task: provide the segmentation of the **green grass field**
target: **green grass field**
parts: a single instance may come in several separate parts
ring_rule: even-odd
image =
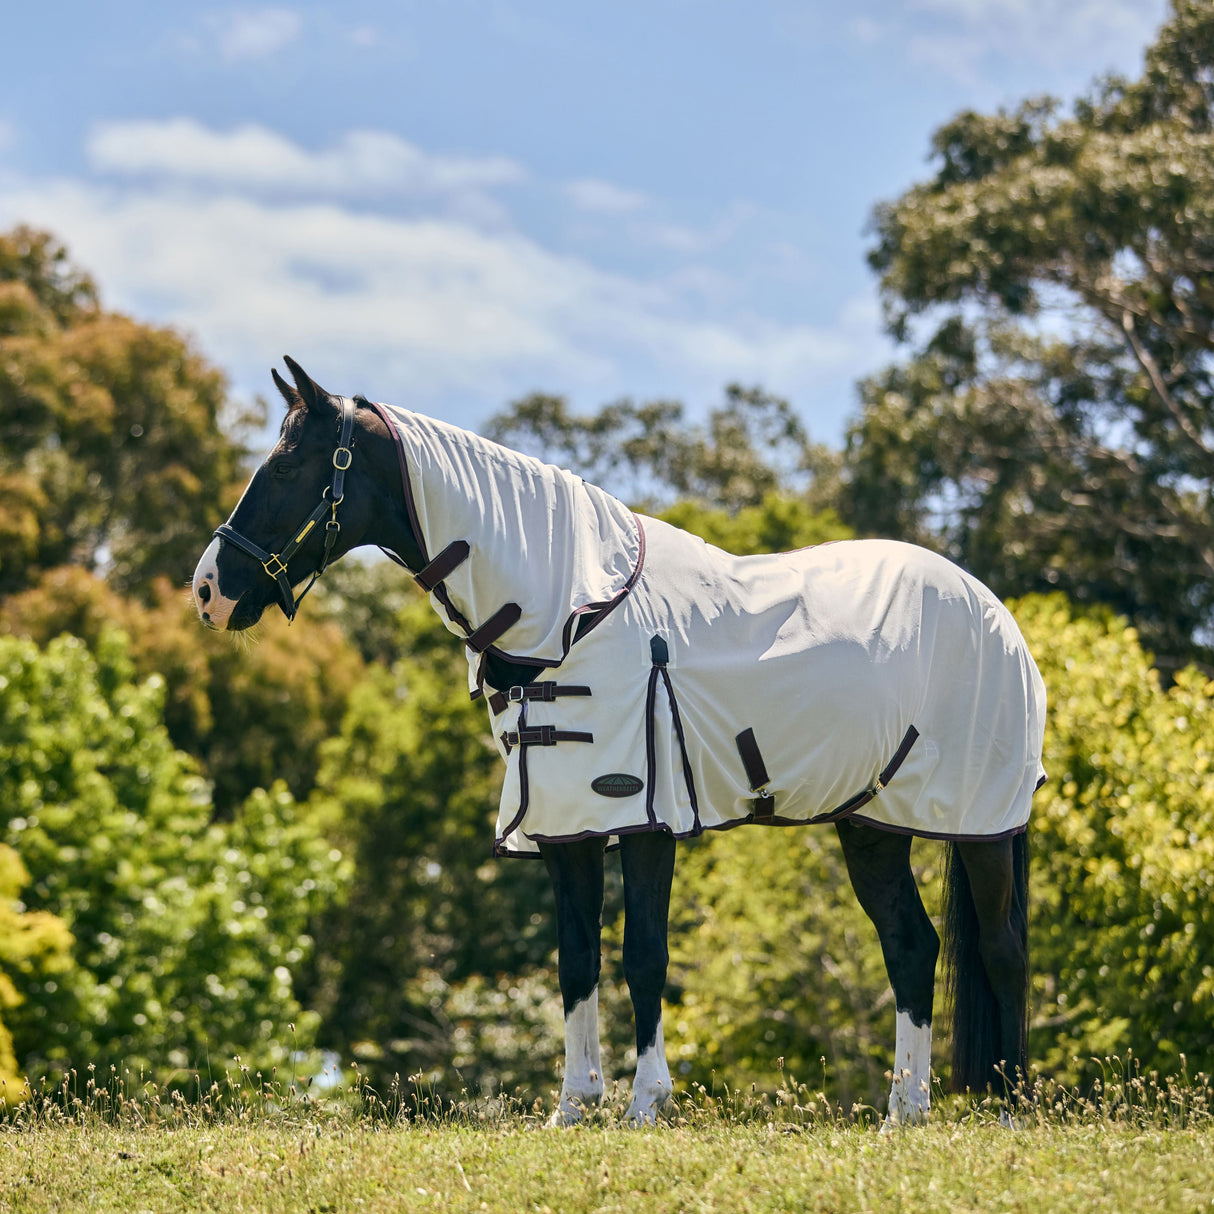
[[[556,1131],[507,1124],[378,1128],[367,1124],[327,1130],[257,1124],[183,1128],[55,1127],[0,1136],[0,1207],[6,1211],[345,1211],[349,1210],[554,1211],[883,1211],[1181,1211],[1214,1210],[1214,1133],[1209,1129],[1163,1130],[1097,1125],[1009,1131],[994,1125],[933,1125],[886,1136],[852,1127],[797,1129],[755,1123],[660,1127],[641,1131],[597,1125]]]
[[[148,1083],[128,1097],[121,1083],[74,1098],[66,1085],[26,1101],[0,1124],[0,1212],[49,1211],[364,1211],[397,1210],[582,1212],[587,1211],[952,1211],[1214,1211],[1214,1130],[1209,1082],[1129,1080],[1114,1075],[1087,1097],[1039,1084],[1016,1129],[1001,1127],[995,1109],[943,1098],[928,1125],[879,1135],[870,1110],[843,1113],[803,1086],[766,1095],[690,1093],[671,1102],[663,1125],[641,1131],[621,1125],[622,1094],[573,1129],[544,1129],[541,1109],[519,1105],[444,1105],[415,1091],[412,1100],[386,1104],[361,1086],[314,1103],[268,1084],[238,1081],[197,1101],[164,1098]]]

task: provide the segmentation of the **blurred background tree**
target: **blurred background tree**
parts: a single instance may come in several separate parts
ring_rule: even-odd
[[[127,592],[145,593],[155,576],[166,574],[176,583],[196,558],[198,536],[223,521],[244,478],[244,446],[229,435],[241,432],[251,418],[222,415],[227,403],[225,380],[174,331],[144,325],[100,307],[93,281],[70,265],[65,250],[47,234],[21,227],[0,237],[0,554],[0,594],[27,587],[40,570],[66,563],[105,573],[112,588]]]

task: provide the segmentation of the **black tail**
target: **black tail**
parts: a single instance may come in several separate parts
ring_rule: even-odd
[[[980,953],[978,920],[967,873],[957,843],[946,844],[943,908],[943,941],[946,1005],[950,1010],[953,1090],[981,1092],[998,1083],[1000,1065],[1014,1084],[1017,1071],[1027,1075],[1028,982],[1028,887],[1029,865],[1026,831],[1014,836],[1012,850],[1012,895],[1011,926],[1024,959],[1023,981],[1017,980],[1017,989],[1008,993],[1016,1009],[1015,1039],[1019,1046],[1014,1051],[1003,1044],[998,1003]]]

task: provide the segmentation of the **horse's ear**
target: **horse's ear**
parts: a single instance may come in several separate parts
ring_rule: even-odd
[[[307,407],[314,410],[318,410],[329,403],[329,394],[311,379],[298,363],[288,355],[284,355],[284,360],[294,379],[299,395]]]
[[[303,402],[300,394],[281,377],[276,368],[272,368],[272,377],[275,385],[291,410],[302,407]]]

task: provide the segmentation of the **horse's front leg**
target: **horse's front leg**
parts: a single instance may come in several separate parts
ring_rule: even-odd
[[[637,1068],[627,1120],[636,1124],[653,1124],[659,1109],[671,1093],[672,1084],[664,1049],[661,1015],[661,1001],[667,973],[668,957],[667,932],[669,904],[675,859],[675,839],[668,832],[660,831],[621,836],[621,854],[625,907],[623,966],[634,1007],[637,1047]]]
[[[540,849],[554,888],[558,936],[558,973],[564,1008],[566,1037],[564,1077],[558,1107],[548,1124],[567,1125],[581,1120],[585,1107],[600,1100],[604,1087],[601,1068],[598,1022],[598,986],[601,958],[600,937],[604,887],[604,839],[591,839],[571,843],[541,844]]]

